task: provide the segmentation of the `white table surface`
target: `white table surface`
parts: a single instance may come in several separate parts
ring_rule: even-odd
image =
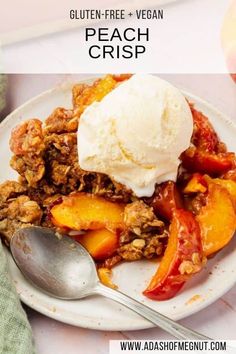
[[[62,354],[108,354],[108,349],[109,339],[171,339],[171,337],[158,328],[138,331],[122,332],[106,332],[84,329],[75,327],[61,323],[46,317],[26,307],[26,310],[33,329],[37,350],[39,354],[49,354],[53,353]],[[200,96],[214,104],[216,107],[236,120],[236,86],[229,76],[225,75],[164,75],[162,76],[179,87],[186,89],[195,94]],[[207,336],[218,339],[232,339],[236,340],[236,286],[226,294],[226,295],[204,310],[181,321],[181,323],[207,335]],[[9,77],[9,93],[8,95],[9,105],[8,109],[12,110],[30,98],[46,89],[54,86],[63,81],[72,78],[67,75],[13,75]],[[82,80],[87,75],[76,75],[75,77]]]

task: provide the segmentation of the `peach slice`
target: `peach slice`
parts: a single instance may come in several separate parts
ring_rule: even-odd
[[[215,154],[217,153],[211,153],[207,152],[191,147],[182,153],[180,158],[182,162],[184,168],[191,172],[196,172],[205,173],[210,175],[217,176],[227,172],[234,166],[235,160],[235,154],[229,152],[221,153]]]
[[[194,145],[202,150],[206,151],[211,152],[215,151],[219,142],[219,140],[217,135],[212,125],[207,117],[201,112],[195,109],[194,105],[190,103],[190,108],[192,113],[194,125],[193,133],[192,138],[191,140]]]
[[[179,209],[183,207],[183,202],[182,202],[180,194],[175,183],[171,181],[168,181],[156,186],[154,194],[148,202],[152,206],[155,213],[156,214],[165,219],[169,221],[172,219],[173,212],[177,209]]]
[[[104,267],[100,268],[98,268],[98,275],[100,280],[104,285],[113,289],[117,289],[118,287],[117,285],[113,283],[112,278],[112,270]]]
[[[114,203],[103,198],[91,194],[83,193],[76,193],[63,197],[61,203],[55,205],[49,210],[52,217],[52,221],[56,226],[65,227],[74,230],[82,230],[106,228],[110,230],[123,229],[124,225],[123,220],[124,204]]]
[[[98,230],[95,230],[89,231],[84,234],[80,236],[76,236],[76,240],[81,243],[95,260],[103,260],[111,256],[116,250],[118,246],[118,234],[110,231],[106,229],[102,229]]]
[[[187,194],[196,193],[200,192],[201,193],[205,193],[207,190],[207,183],[204,178],[204,176],[198,173],[195,173],[188,182],[186,186],[183,191],[183,192]]]
[[[170,227],[170,234],[168,244],[160,265],[147,288],[143,293],[146,296],[155,300],[166,300],[172,298],[182,287],[187,280],[195,273],[201,270],[204,260],[200,231],[199,226],[192,213],[179,208],[173,214],[173,218]]]
[[[236,212],[236,182],[232,180],[228,180],[219,178],[211,179],[208,175],[204,176],[205,180],[209,182],[207,183],[214,183],[218,185],[219,185],[227,190],[230,196]]]
[[[234,165],[233,168],[225,173],[225,174],[221,177],[228,180],[232,180],[232,181],[236,182],[236,169]]]
[[[201,208],[200,213],[196,216],[197,222],[198,220],[200,226],[203,243],[203,249],[206,256],[208,256],[218,251],[226,245],[232,238],[234,234],[236,227],[236,217],[233,204],[230,196],[228,192],[225,188],[220,185],[213,183],[209,183],[208,188],[208,193],[206,199],[206,205]]]

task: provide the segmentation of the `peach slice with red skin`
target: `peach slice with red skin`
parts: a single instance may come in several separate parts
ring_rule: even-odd
[[[174,211],[172,221],[170,227],[170,234],[167,247],[158,269],[147,288],[143,293],[146,296],[155,300],[166,300],[175,296],[185,283],[191,276],[202,268],[204,258],[201,239],[200,230],[198,223],[191,212],[180,209]]]
[[[152,206],[155,213],[157,215],[169,221],[172,219],[172,216],[175,210],[183,207],[183,202],[182,202],[180,194],[175,183],[171,181],[168,181],[161,184],[157,185],[155,189],[154,196],[147,200],[148,204]]]
[[[202,150],[210,152],[214,152],[216,149],[219,142],[218,136],[217,135],[212,125],[207,117],[201,112],[195,109],[193,104],[190,104],[190,108],[192,113],[194,126],[193,135],[191,140],[194,145]]]
[[[52,206],[50,213],[52,218],[52,222],[57,226],[74,230],[93,230],[105,228],[112,231],[124,228],[123,216],[124,210],[124,204],[110,202],[104,198],[86,193],[74,193],[70,195],[63,197],[61,203]]]
[[[118,247],[118,240],[119,238],[117,233],[116,232],[112,232],[106,229],[101,229],[99,230],[91,230],[82,235],[74,237],[74,239],[83,245],[94,259],[97,260],[103,260],[109,257],[113,254],[114,254]]]
[[[229,152],[221,153],[215,154],[217,153],[211,153],[207,152],[191,147],[181,154],[180,158],[182,162],[183,167],[187,170],[191,172],[197,172],[204,173],[215,176],[218,176],[230,170],[234,166],[235,162],[235,154]]]

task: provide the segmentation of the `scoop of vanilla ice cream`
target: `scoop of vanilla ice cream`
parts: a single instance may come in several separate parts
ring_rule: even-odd
[[[189,106],[181,92],[169,83],[155,76],[142,74],[133,76],[128,80],[122,83],[99,102],[95,102],[87,108],[81,116],[78,131],[78,150],[80,167],[85,170],[107,174],[116,181],[121,183],[133,191],[136,196],[140,197],[153,195],[155,184],[168,180],[175,180],[179,161],[178,157],[189,146],[193,128],[192,115]]]

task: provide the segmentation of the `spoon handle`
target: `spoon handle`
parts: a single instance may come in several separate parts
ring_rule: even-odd
[[[100,283],[95,289],[95,293],[102,295],[115,301],[123,305],[132,310],[154,324],[158,326],[178,339],[187,340],[211,340],[207,337],[183,326],[163,315],[129,296],[117,290],[112,289],[105,286]]]

